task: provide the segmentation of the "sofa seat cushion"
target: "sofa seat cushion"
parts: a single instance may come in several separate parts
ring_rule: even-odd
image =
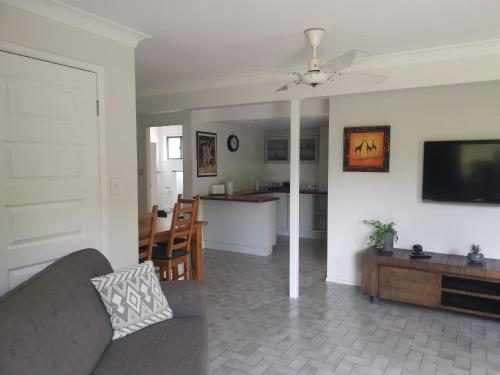
[[[206,374],[207,342],[207,324],[205,319],[198,317],[182,317],[168,320],[145,328],[120,340],[112,341],[103,354],[92,374],[97,375],[131,375],[144,374],[153,375],[157,374],[168,375],[187,375]]]

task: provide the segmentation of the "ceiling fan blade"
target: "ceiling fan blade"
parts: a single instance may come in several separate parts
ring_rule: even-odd
[[[288,83],[275,90],[275,92],[280,92],[289,90],[288,89],[288,87],[290,83]]]
[[[388,79],[388,76],[376,74],[364,73],[344,73],[340,72],[336,74],[339,76],[350,76],[362,78],[364,80],[374,84],[380,84],[384,82]]]
[[[327,72],[338,72],[368,59],[373,58],[373,55],[367,52],[359,50],[351,50],[329,61],[323,65],[323,69]]]
[[[299,85],[301,83],[300,79],[296,79],[296,80],[291,81],[281,87],[276,90],[275,91],[275,92],[279,92],[286,91],[289,89],[291,84]],[[295,72],[294,74],[296,74]]]

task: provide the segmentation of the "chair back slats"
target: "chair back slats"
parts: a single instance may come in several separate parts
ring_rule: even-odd
[[[152,254],[152,250],[154,243],[154,233],[156,225],[158,206],[154,205],[151,212],[143,213],[139,214],[138,225],[138,235],[139,257],[139,262],[151,259]]]
[[[183,199],[179,196],[177,203],[175,204],[173,213],[169,241],[167,248],[168,256],[171,257],[174,250],[183,249],[189,254],[191,249],[191,241],[197,219],[198,207],[200,198],[197,196],[192,199]]]

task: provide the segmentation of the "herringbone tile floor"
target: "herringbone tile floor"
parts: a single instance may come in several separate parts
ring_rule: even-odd
[[[239,374],[268,375],[384,374],[389,375],[431,374],[474,375],[500,375],[500,322],[384,301],[373,304],[355,287],[324,282],[326,271],[326,251],[324,242],[312,240],[301,240],[301,297],[296,301],[288,299],[288,243],[282,238],[271,257],[258,257],[212,250],[205,251],[206,277],[209,288],[209,372],[213,375]]]

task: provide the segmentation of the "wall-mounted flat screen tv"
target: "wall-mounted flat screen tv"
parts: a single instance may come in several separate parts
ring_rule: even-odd
[[[473,140],[469,141],[440,141],[424,142],[423,189],[423,199],[433,201],[480,203],[500,204],[500,140]]]

